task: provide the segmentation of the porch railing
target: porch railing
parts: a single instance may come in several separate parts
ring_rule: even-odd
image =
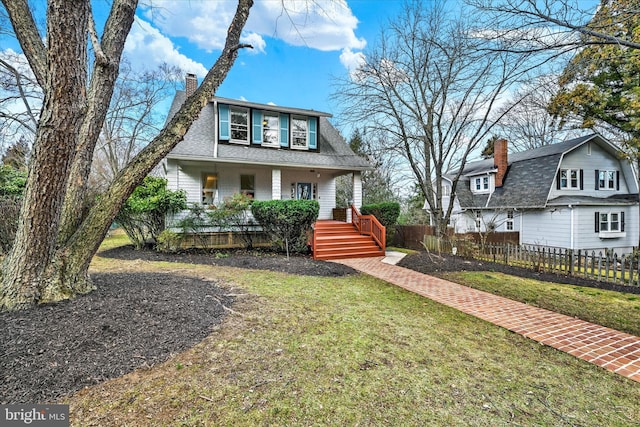
[[[382,250],[386,250],[386,228],[379,222],[375,216],[371,215],[362,215],[356,207],[352,204],[351,209],[351,214],[352,222],[357,229],[361,234],[368,235],[372,237]]]

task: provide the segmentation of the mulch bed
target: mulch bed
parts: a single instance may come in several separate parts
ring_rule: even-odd
[[[112,378],[165,361],[175,354],[186,350],[205,338],[214,326],[220,323],[226,314],[225,307],[232,308],[233,297],[214,283],[190,277],[169,274],[128,272],[124,273],[101,273],[92,275],[96,290],[73,300],[39,306],[19,312],[0,312],[0,404],[53,402],[67,394]],[[217,258],[210,253],[161,254],[153,251],[135,251],[130,247],[123,247],[100,253],[99,256],[130,260],[167,261],[271,270],[305,275],[336,276],[356,274],[355,270],[340,264],[312,260],[308,257],[292,256],[288,261],[284,255],[257,252],[253,253],[242,252]]]
[[[313,260],[310,256],[298,254],[291,254],[288,260],[284,254],[263,250],[256,250],[248,251],[242,250],[218,251],[210,251],[193,249],[184,251],[177,254],[163,253],[149,249],[141,250],[134,250],[132,246],[123,246],[102,252],[97,256],[126,260],[138,260],[175,262],[256,269],[304,275],[326,277],[350,275],[358,273],[353,269],[343,265],[330,262]]]
[[[98,289],[71,301],[44,305],[22,311],[0,313],[0,359],[0,403],[40,403],[51,402],[66,394],[111,378],[117,377],[139,368],[165,361],[173,354],[186,350],[207,336],[213,326],[220,323],[226,312],[222,305],[231,306],[234,300],[213,283],[189,277],[154,273],[103,273],[91,275]]]
[[[448,272],[473,271],[493,271],[543,281],[610,290],[640,294],[640,287],[601,282],[581,277],[542,272],[537,272],[527,269],[503,264],[464,258],[447,254],[436,255],[425,252],[408,255],[401,260],[398,265],[437,277],[441,277]]]

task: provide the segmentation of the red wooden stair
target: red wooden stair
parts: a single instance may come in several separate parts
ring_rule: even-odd
[[[376,257],[385,255],[385,250],[379,246],[371,235],[361,234],[354,224],[338,221],[322,220],[316,222],[314,228],[314,236],[313,253],[314,259],[325,260],[347,258]]]

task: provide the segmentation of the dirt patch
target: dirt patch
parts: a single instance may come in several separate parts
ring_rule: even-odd
[[[640,287],[630,286],[601,282],[580,277],[542,272],[537,272],[527,269],[503,264],[464,258],[447,254],[438,255],[422,252],[408,255],[401,260],[398,265],[427,274],[442,277],[444,273],[464,271],[492,271],[549,282],[559,283],[632,293],[640,294]]]
[[[99,253],[98,256],[125,260],[137,260],[175,262],[219,266],[256,269],[303,275],[329,277],[357,274],[355,270],[349,267],[336,263],[314,260],[309,255],[293,254],[287,259],[286,255],[274,252],[257,250],[251,251],[236,250],[226,251],[218,251],[190,250],[175,254],[162,253],[152,250],[134,250],[132,246],[123,246]]]

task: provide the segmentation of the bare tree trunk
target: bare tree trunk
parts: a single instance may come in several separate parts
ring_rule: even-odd
[[[57,239],[57,233],[65,190],[70,193],[66,199],[83,201],[82,195],[73,192],[82,190],[81,186],[66,185],[72,159],[78,160],[83,155],[72,151],[77,147],[87,149],[85,144],[78,144],[68,135],[77,135],[83,123],[84,99],[85,80],[52,82],[53,97],[57,102],[76,107],[78,111],[73,110],[72,120],[52,113],[56,111],[46,102],[38,133],[53,132],[49,139],[36,139],[36,158],[30,174],[24,208],[32,208],[29,215],[22,215],[21,235],[6,260],[0,288],[0,309],[21,309],[35,304],[69,298],[92,289],[88,274],[89,264],[123,203],[141,181],[184,136],[201,111],[222,82],[236,59],[239,49],[248,46],[238,43],[254,0],[241,0],[229,29],[226,44],[219,58],[198,89],[183,105],[170,122],[151,143],[140,152],[118,176],[101,199],[78,224],[68,239]],[[86,13],[74,26],[67,21],[55,27],[76,30],[76,37],[80,34],[84,36],[84,41],[78,40],[77,44],[86,50],[87,18]],[[66,36],[49,33],[49,43],[57,42],[68,47],[75,46],[76,42]],[[75,78],[71,71],[85,76],[86,70],[76,69],[73,63],[64,64],[69,68],[57,71],[67,79]],[[34,196],[30,194],[44,184],[37,179],[56,183],[55,189],[47,187]],[[61,17],[66,17],[63,7],[73,10],[72,2],[57,0],[63,5],[58,5]],[[36,203],[38,194],[52,198],[46,208]],[[63,149],[58,162],[50,165],[53,149]],[[45,168],[38,176],[34,175],[41,167]],[[37,157],[39,150],[44,160]],[[78,51],[69,56],[78,57]],[[78,88],[77,94],[69,88]],[[32,230],[37,221],[38,229]],[[55,197],[50,191],[55,190]]]
[[[61,209],[63,203],[68,173],[86,106],[85,88],[86,80],[87,33],[86,28],[89,6],[88,1],[69,2],[64,0],[51,0],[47,12],[48,44],[46,53],[48,66],[43,109],[36,135],[35,151],[31,164],[21,211],[20,220],[13,247],[4,264],[2,283],[0,287],[0,307],[17,308],[28,306],[41,299],[42,295],[41,279],[55,249]]]
[[[110,104],[119,70],[119,65],[126,38],[133,24],[137,0],[123,0],[115,3],[106,24],[101,44],[93,48],[103,53],[97,57],[88,92],[88,111],[82,124],[81,133],[83,137],[77,148],[71,172],[62,213],[62,218],[59,241],[64,242],[76,229],[82,218],[83,211],[86,203],[87,187],[94,151]]]

